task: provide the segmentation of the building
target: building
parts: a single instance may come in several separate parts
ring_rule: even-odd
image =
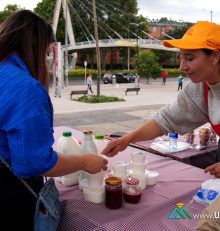
[[[157,38],[159,38],[163,36],[163,33],[167,34],[168,33],[173,30],[178,28],[182,28],[183,27],[183,23],[181,22],[168,22],[164,23],[158,22],[149,22],[149,32],[150,30],[149,34],[154,37]]]

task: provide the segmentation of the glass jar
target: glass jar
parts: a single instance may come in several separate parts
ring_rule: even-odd
[[[200,145],[200,146],[204,146],[205,147],[209,145],[210,132],[209,128],[201,128],[199,131]]]
[[[123,190],[123,197],[125,201],[126,202],[135,204],[139,202],[141,198],[142,192],[142,191],[141,187],[138,186],[139,182],[139,180],[137,178],[129,177],[125,180],[126,184],[126,185]]]
[[[114,177],[110,177],[105,179],[105,201],[106,207],[110,208],[111,209],[117,209],[121,207],[122,205],[122,181],[120,178]]]
[[[192,145],[193,143],[194,145],[194,141],[195,135],[194,131],[187,133],[185,135],[186,142]]]

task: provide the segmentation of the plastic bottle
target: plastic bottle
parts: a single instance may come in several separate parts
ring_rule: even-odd
[[[178,133],[170,133],[169,136],[169,149],[172,150],[177,150],[178,145],[177,147],[178,136]]]
[[[94,153],[98,154],[97,149],[94,139],[93,135],[93,131],[89,130],[85,130],[84,132],[83,130],[84,136],[82,143],[80,147],[80,153],[84,154],[85,153]],[[79,179],[79,188],[82,190],[84,182],[84,181],[86,178],[86,176],[85,171],[81,170],[80,172]]]
[[[95,142],[97,149],[97,151],[100,155],[101,153],[106,146],[107,144],[104,139],[104,135],[100,134],[96,134],[95,137]]]
[[[62,136],[60,137],[59,138],[57,142],[57,152],[66,155],[70,155],[79,154],[80,150],[80,147],[78,141],[73,137],[72,136],[72,132],[68,131],[64,131]],[[80,171],[63,176],[59,177],[59,179],[63,185],[68,186],[70,186],[78,184],[79,172]]]

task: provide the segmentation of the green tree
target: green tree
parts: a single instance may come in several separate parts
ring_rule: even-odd
[[[4,9],[4,11],[0,11],[0,23],[1,23],[8,17],[19,10],[24,9],[15,4],[8,4]]]
[[[139,52],[138,69],[138,74],[143,77],[146,77],[147,81],[148,84],[149,80],[150,77],[155,78],[161,75],[161,68],[158,62],[158,58],[153,52],[148,50],[144,50]]]

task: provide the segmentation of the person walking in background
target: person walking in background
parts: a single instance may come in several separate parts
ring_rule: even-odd
[[[166,81],[168,74],[166,71],[162,71],[161,75],[162,77],[162,83],[160,84],[165,85],[166,83]]]
[[[183,83],[183,79],[182,75],[179,75],[178,78],[178,92],[181,88],[182,91]]]
[[[80,170],[84,170],[91,173],[96,173],[102,170],[107,170],[107,160],[94,153],[89,153],[73,155],[64,155],[53,150],[54,139],[53,134],[53,107],[48,93],[49,89],[49,76],[47,64],[47,58],[52,49],[55,39],[51,25],[38,15],[28,10],[21,10],[8,17],[5,21],[0,24],[0,87],[1,91],[0,98],[0,154],[3,160],[11,166],[11,172],[1,160],[0,163],[0,206],[1,230],[5,227],[6,230],[26,230],[33,230],[36,205],[37,200],[18,178],[19,177],[26,181],[37,195],[44,184],[43,176],[55,177],[69,174]]]
[[[135,87],[138,88],[140,87],[140,76],[137,74],[135,78]]]
[[[93,83],[92,76],[90,73],[87,78],[87,84],[88,88],[87,89],[87,93],[90,89],[90,91],[93,95],[92,86]]]

